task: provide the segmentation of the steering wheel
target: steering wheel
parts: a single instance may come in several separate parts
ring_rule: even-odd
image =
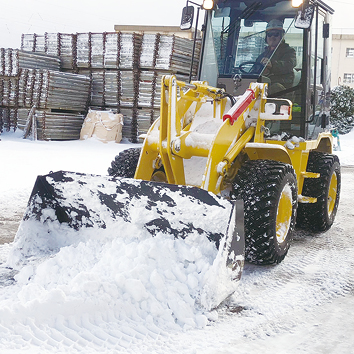
[[[239,65],[239,71],[240,69],[241,73],[248,74],[253,73],[257,74],[261,72],[264,66],[260,63],[255,61],[247,61],[245,62],[244,62]]]

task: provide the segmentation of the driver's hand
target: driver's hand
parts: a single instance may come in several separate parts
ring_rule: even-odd
[[[269,69],[271,69],[272,65],[270,60],[268,60],[270,59],[265,57],[261,59],[261,64],[265,66]]]
[[[261,59],[261,64],[265,66],[263,73],[265,75],[269,74],[271,70],[272,66],[271,61],[269,60],[270,59],[265,57]]]

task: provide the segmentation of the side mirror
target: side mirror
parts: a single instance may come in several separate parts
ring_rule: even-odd
[[[193,23],[194,15],[194,7],[192,6],[185,6],[182,11],[182,15],[180,27],[181,30],[187,30],[191,29]]]
[[[298,12],[295,22],[295,27],[299,29],[309,29],[311,26],[314,14],[315,9],[313,5],[309,5],[307,6],[303,6]]]

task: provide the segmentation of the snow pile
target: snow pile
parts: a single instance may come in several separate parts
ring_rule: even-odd
[[[61,248],[57,254],[41,262],[31,263],[21,269],[15,277],[17,284],[21,289],[15,299],[8,299],[1,301],[0,324],[8,327],[29,317],[42,324],[52,325],[53,320],[61,316],[68,317],[73,316],[78,323],[86,316],[96,323],[101,317],[131,327],[131,323],[149,328],[154,327],[160,330],[185,329],[206,326],[207,318],[196,302],[198,296],[216,255],[209,242],[200,243],[195,237],[188,238],[184,241],[161,235],[138,240],[133,237],[115,238],[103,243],[98,230],[84,230],[87,240],[76,245]]]
[[[201,305],[202,289],[206,286],[218,282],[230,290],[230,286],[235,290],[236,282],[223,283],[220,279],[216,280],[213,265],[216,254],[215,246],[205,239],[201,242],[200,237],[192,236],[182,240],[160,234],[154,237],[148,236],[144,239],[138,238],[126,229],[126,237],[116,237],[112,234],[110,239],[99,229],[85,229],[83,234],[71,235],[87,239],[74,245],[61,248],[54,256],[35,262],[31,262],[21,269],[15,277],[17,284],[6,289],[0,297],[0,338],[10,338],[21,328],[21,333],[31,332],[24,328],[30,324],[41,333],[46,333],[51,339],[56,336],[52,333],[60,332],[60,337],[66,340],[70,339],[79,344],[83,340],[91,342],[98,336],[102,340],[121,347],[154,335],[163,335],[167,332],[206,327],[209,318],[215,319],[216,312],[208,312]],[[52,347],[59,348],[61,343],[55,343]],[[98,328],[102,328],[102,333],[97,333]],[[18,345],[18,339],[12,345]],[[71,332],[76,334],[71,338]]]

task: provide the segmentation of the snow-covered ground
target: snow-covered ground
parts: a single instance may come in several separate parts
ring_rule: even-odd
[[[3,133],[0,137],[1,170],[0,175],[0,295],[0,353],[197,353],[218,354],[241,353],[354,353],[354,320],[351,314],[354,304],[354,248],[352,244],[354,229],[352,202],[354,195],[354,132],[340,137],[341,151],[336,151],[342,163],[342,194],[336,221],[328,232],[310,235],[298,230],[286,259],[280,265],[263,267],[246,264],[242,278],[234,295],[216,311],[207,311],[198,302],[198,291],[210,266],[191,244],[160,238],[147,238],[138,243],[133,234],[118,238],[92,233],[86,242],[74,242],[51,256],[29,264],[16,272],[6,268],[6,261],[13,256],[13,239],[24,211],[37,175],[62,170],[105,175],[111,161],[118,152],[132,146],[131,144],[104,144],[94,140],[63,142],[36,142],[20,139],[20,133]]]

